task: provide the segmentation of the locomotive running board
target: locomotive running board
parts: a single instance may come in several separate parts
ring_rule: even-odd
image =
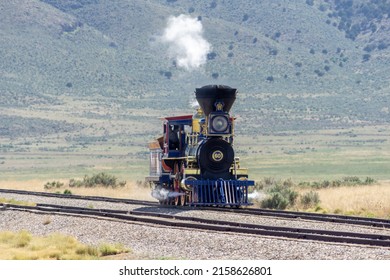
[[[248,180],[227,180],[219,179],[217,180],[186,180],[185,184],[192,187],[191,194],[189,198],[188,205],[193,206],[231,206],[236,207],[243,206],[252,205],[252,203],[248,202],[248,186],[254,186],[254,181]]]

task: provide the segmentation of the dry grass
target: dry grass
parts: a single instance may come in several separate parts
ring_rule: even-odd
[[[40,260],[61,259],[65,260],[98,259],[110,255],[127,253],[130,251],[119,244],[101,244],[98,246],[90,246],[82,244],[72,237],[60,234],[52,234],[44,237],[32,236],[28,231],[22,231],[17,233],[7,232],[0,232],[0,259],[5,260]]]
[[[36,203],[26,201],[22,201],[13,199],[8,199],[2,198],[0,195],[0,203],[6,203],[19,205],[30,206],[36,206]]]
[[[58,234],[54,234],[44,237],[36,237],[25,231],[16,233],[8,232],[0,232],[0,260],[10,260],[14,259],[29,260],[64,259],[68,260],[91,259],[151,259],[146,256],[139,256],[134,254],[120,244],[101,244],[97,246],[89,246],[79,243],[74,237]],[[124,187],[110,188],[104,187],[84,188],[86,187],[74,188],[70,188],[66,185],[60,188],[51,189],[50,192],[58,192],[62,193],[66,189],[70,189],[73,194],[97,196],[101,196],[136,199],[149,200],[154,201],[155,199],[151,197],[149,188],[140,186],[135,182],[130,182]],[[0,181],[0,188],[37,191],[41,192],[45,191],[44,186],[47,181],[39,180],[29,180],[27,181]],[[0,202],[34,205],[33,203],[23,202],[18,202],[14,200],[8,200],[0,198]],[[51,219],[49,218],[42,222],[47,225],[51,223]],[[67,184],[67,180],[58,180]]]
[[[320,203],[320,207],[327,212],[332,213],[372,217],[376,217],[390,219],[390,181],[383,181],[378,184],[366,186],[360,186],[340,187],[321,189],[315,191],[318,192],[321,201]]]
[[[148,187],[139,186],[136,182],[127,182],[125,187],[110,188],[112,187],[98,187],[88,188],[82,187],[78,188],[74,187],[69,189],[68,184],[69,180],[61,180],[61,179],[57,181],[64,183],[64,187],[49,190],[45,190],[44,186],[47,181],[39,180],[15,181],[0,181],[0,188],[9,189],[25,190],[41,192],[47,191],[50,192],[58,192],[63,193],[66,189],[70,190],[72,194],[94,196],[102,196],[120,198],[125,198],[134,199],[156,201],[150,194],[150,188]]]
[[[0,182],[0,188],[9,189],[23,190],[38,191],[43,191],[44,189],[44,185],[47,181],[37,180],[18,181],[14,180],[3,180],[1,181]]]

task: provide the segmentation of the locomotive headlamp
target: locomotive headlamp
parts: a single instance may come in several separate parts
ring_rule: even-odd
[[[226,134],[230,133],[230,126],[229,115],[227,114],[210,114],[209,127],[209,133],[212,134]]]
[[[228,121],[226,117],[224,116],[215,116],[212,121],[212,127],[215,132],[225,132],[227,130],[228,126]]]

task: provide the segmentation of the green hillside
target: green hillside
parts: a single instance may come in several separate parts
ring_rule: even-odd
[[[32,102],[53,102],[50,97],[59,95],[124,97],[135,95],[186,92],[192,92],[195,86],[212,83],[227,83],[247,93],[292,93],[297,94],[326,93],[358,96],[362,94],[387,95],[389,88],[386,73],[389,50],[387,10],[365,17],[360,10],[353,13],[340,4],[353,1],[200,1],[139,1],[121,0],[113,2],[108,0],[92,1],[32,0],[1,3],[1,37],[2,73],[1,78],[2,104],[23,104]],[[204,29],[204,36],[211,44],[213,49],[206,65],[199,70],[189,73],[175,66],[175,62],[168,58],[163,45],[156,39],[162,33],[168,17],[182,13],[201,18]],[[383,1],[371,1],[374,6],[379,6]],[[353,28],[363,21],[366,27]],[[340,103],[345,100],[341,95]]]
[[[389,81],[390,59],[390,1],[338,0],[259,1],[211,0],[203,1],[181,0],[15,0],[0,2],[0,152],[5,153],[73,153],[82,166],[89,169],[89,163],[80,160],[84,154],[98,154],[116,163],[116,156],[127,154],[129,158],[146,158],[145,142],[160,132],[159,116],[192,112],[193,90],[197,87],[209,84],[226,84],[239,89],[239,96],[232,110],[238,117],[237,133],[250,140],[244,146],[256,143],[257,136],[282,133],[288,131],[304,131],[338,129],[351,129],[364,126],[378,126],[382,137],[390,120],[390,85]],[[205,64],[196,69],[187,70],[180,67],[178,60],[170,56],[168,44],[161,39],[170,17],[183,14],[198,20],[203,26],[202,36],[211,46]],[[14,162],[7,156],[0,160],[3,171],[12,173]]]

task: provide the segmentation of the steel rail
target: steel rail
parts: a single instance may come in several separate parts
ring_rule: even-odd
[[[390,247],[390,236],[386,235],[370,234],[336,231],[296,228],[270,226],[214,220],[199,218],[178,216],[167,214],[138,211],[131,211],[104,209],[93,209],[78,207],[61,206],[50,204],[39,204],[36,206],[25,206],[2,203],[2,210],[38,211],[45,213],[57,213],[83,215],[98,217],[114,218],[123,221],[128,221],[154,224],[172,227],[196,229],[235,233],[250,234],[265,236],[271,236],[329,242],[355,244],[385,247]]]
[[[37,196],[52,197],[68,199],[76,199],[85,200],[98,201],[118,203],[133,204],[139,205],[154,206],[158,206],[159,204],[160,203],[150,201],[136,200],[131,199],[117,198],[97,196],[92,196],[61,194],[55,193],[41,192],[21,190],[7,189],[0,189],[0,193],[11,193],[25,195],[32,195]]]
[[[203,207],[198,209],[213,211],[228,212],[236,214],[243,214],[265,216],[279,217],[291,219],[299,219],[312,220],[326,222],[340,223],[357,225],[361,225],[373,227],[384,228],[390,228],[390,220],[386,219],[374,218],[351,216],[332,214],[328,214],[305,212],[290,211],[282,210],[261,209],[251,208],[239,209],[219,208]]]
[[[331,214],[326,214],[303,212],[280,210],[261,209],[251,208],[243,208],[239,209],[235,208],[209,207],[181,207],[169,205],[162,205],[156,202],[129,199],[94,196],[70,195],[41,192],[7,189],[0,189],[0,192],[40,196],[53,197],[68,199],[76,199],[117,203],[131,204],[149,206],[156,206],[164,208],[184,209],[203,210],[223,212],[227,212],[237,214],[243,214],[265,216],[286,218],[287,219],[300,219],[346,224],[358,225],[381,228],[390,228],[390,220],[386,219],[360,217]]]

